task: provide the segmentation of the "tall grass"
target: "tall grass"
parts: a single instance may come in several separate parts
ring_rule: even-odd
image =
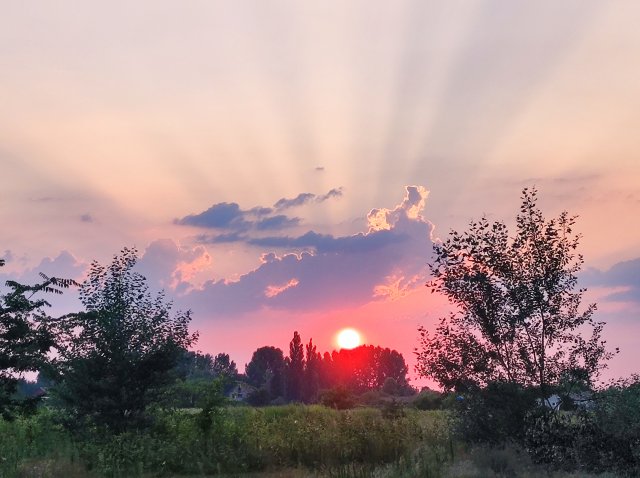
[[[89,431],[76,441],[56,424],[54,414],[44,411],[32,418],[0,423],[0,478],[19,476],[23,467],[52,460],[65,463],[81,463],[90,471],[105,477],[141,477],[147,474],[162,475],[202,475],[296,468],[319,471],[326,475],[348,473],[352,476],[371,476],[371,470],[380,465],[395,464],[402,466],[416,462],[416,451],[425,450],[445,456],[450,442],[446,418],[443,413],[411,410],[396,418],[385,418],[378,409],[359,409],[338,411],[320,406],[291,405],[265,408],[234,407],[220,410],[204,423],[199,413],[158,412],[153,427],[143,431],[125,433],[115,436]]]

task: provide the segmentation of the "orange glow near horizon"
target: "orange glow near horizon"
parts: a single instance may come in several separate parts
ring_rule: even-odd
[[[338,346],[342,349],[352,349],[358,347],[362,342],[360,333],[356,330],[352,328],[346,328],[338,332],[336,339]]]

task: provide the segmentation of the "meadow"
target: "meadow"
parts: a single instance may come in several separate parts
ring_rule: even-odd
[[[360,408],[339,411],[318,405],[289,405],[263,408],[243,407],[224,407],[207,414],[197,410],[155,410],[153,424],[145,430],[114,435],[101,434],[97,429],[83,431],[81,435],[71,435],[60,423],[64,418],[54,411],[43,408],[32,417],[0,422],[0,478],[91,478],[207,476],[261,478],[321,478],[514,477],[568,477],[588,475],[554,473],[533,466],[524,453],[512,448],[471,448],[453,439],[450,433],[450,419],[447,411],[424,411],[407,408],[391,414],[377,408]]]

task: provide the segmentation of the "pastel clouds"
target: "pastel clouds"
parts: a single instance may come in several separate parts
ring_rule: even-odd
[[[212,267],[213,259],[202,245],[191,248],[179,245],[171,239],[160,239],[151,243],[143,252],[136,266],[138,272],[145,276],[152,287],[159,290],[164,289],[172,290],[178,293],[184,293],[196,286],[200,281],[198,277],[199,273]]]
[[[293,228],[301,225],[302,220],[298,217],[290,217],[280,212],[284,210],[301,206],[311,202],[321,203],[333,198],[338,198],[342,196],[342,188],[335,188],[322,195],[318,195],[311,193],[301,193],[293,198],[281,198],[271,207],[258,206],[244,211],[236,202],[229,203],[225,202],[215,204],[203,212],[189,215],[174,220],[174,224],[194,227],[202,229],[212,229],[220,232],[216,234],[200,234],[196,236],[198,242],[204,244],[220,244],[246,241],[250,242],[251,238],[246,234],[250,232],[267,232]]]
[[[323,195],[317,195],[310,193],[301,193],[294,198],[288,199],[283,197],[274,204],[274,209],[281,210],[294,207],[301,206],[312,201],[320,203],[332,198],[340,198],[343,194],[343,187],[332,189]]]
[[[372,209],[367,216],[367,221],[370,231],[390,230],[402,217],[417,220],[424,209],[429,192],[422,186],[406,186],[406,195],[402,203],[392,210],[386,209]]]
[[[233,281],[223,279],[206,282],[203,286],[180,297],[180,301],[210,318],[232,318],[252,312],[269,309],[319,313],[346,307],[360,306],[371,301],[398,298],[426,282],[427,264],[432,248],[433,225],[421,216],[428,192],[420,186],[408,186],[403,202],[394,208],[376,210],[377,217],[384,218],[385,228],[370,227],[368,231],[346,236],[337,236],[309,231],[298,236],[245,237],[243,241],[250,246],[276,250],[262,253],[260,265]]]
[[[632,260],[624,261],[615,264],[610,268],[604,271],[591,268],[581,275],[581,284],[590,287],[596,287],[601,288],[602,300],[610,302],[627,302],[640,304],[640,257]]]

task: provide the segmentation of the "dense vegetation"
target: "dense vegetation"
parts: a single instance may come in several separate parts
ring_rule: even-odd
[[[640,436],[638,432],[639,412],[634,407],[638,399],[638,379],[611,385],[604,392],[596,393],[594,386],[600,372],[612,356],[601,336],[605,324],[594,319],[595,303],[581,309],[582,289],[577,289],[578,275],[584,260],[576,251],[581,237],[573,232],[575,220],[564,211],[558,218],[546,219],[537,205],[537,191],[524,189],[514,234],[503,222],[473,221],[466,232],[452,231],[447,239],[434,246],[435,260],[431,265],[432,281],[428,284],[434,292],[444,294],[455,308],[449,317],[443,318],[434,332],[421,329],[421,347],[417,352],[419,373],[435,380],[446,390],[459,394],[455,427],[458,436],[467,442],[496,445],[515,444],[526,450],[535,461],[555,467],[585,471],[614,471],[635,477],[640,471]],[[563,414],[558,408],[572,411]]]
[[[418,446],[429,446],[442,462],[450,454],[446,418],[440,413],[410,411],[394,419],[385,418],[377,409],[359,409],[339,412],[320,406],[302,406],[298,405],[260,408],[243,407],[221,408],[207,422],[201,413],[156,411],[152,428],[113,435],[91,432],[78,441],[58,426],[55,415],[45,411],[33,418],[1,423],[2,477],[14,473],[23,475],[50,459],[58,462],[58,466],[75,462],[95,473],[106,476],[140,476],[144,473],[165,474],[205,474],[255,471],[293,467],[320,470],[336,470],[348,465],[383,465],[409,458]]]

